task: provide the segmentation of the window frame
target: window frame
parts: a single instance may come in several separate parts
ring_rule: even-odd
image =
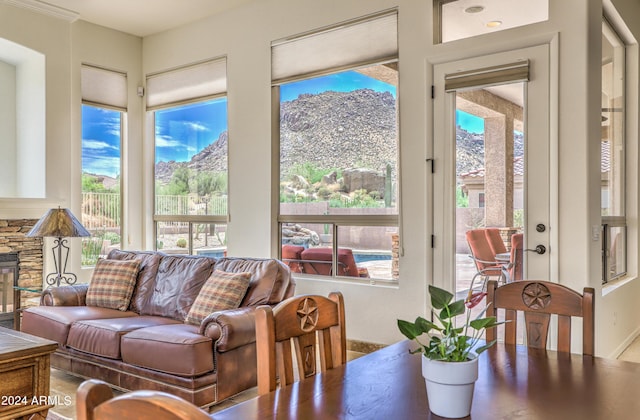
[[[391,215],[283,215],[280,211],[280,191],[278,187],[281,173],[280,162],[281,145],[280,140],[280,85],[295,81],[299,81],[352,70],[364,67],[394,63],[397,67],[399,60],[396,58],[392,60],[386,59],[380,62],[375,62],[351,67],[332,69],[297,78],[297,77],[272,82],[273,116],[274,172],[274,201],[276,208],[277,235],[276,254],[278,259],[282,259],[282,228],[285,223],[310,224],[327,224],[332,225],[331,235],[332,261],[331,276],[300,273],[296,273],[296,276],[318,279],[333,280],[337,279],[368,284],[384,283],[393,284],[398,284],[398,278],[387,279],[377,278],[358,278],[338,275],[338,268],[339,228],[352,226],[385,227],[397,228],[400,242],[400,251],[402,247],[401,202],[401,170],[400,151],[399,92],[396,93],[396,117],[397,147],[397,180],[396,213]]]
[[[187,223],[188,229],[187,249],[189,255],[194,255],[193,240],[193,231],[194,225],[201,224],[227,225],[229,220],[229,207],[227,199],[226,215],[162,215],[157,213],[157,197],[155,185],[155,173],[156,141],[155,131],[156,127],[156,112],[185,106],[186,105],[202,103],[221,98],[227,98],[227,93],[195,99],[190,101],[182,101],[173,103],[163,106],[157,106],[147,111],[151,116],[152,126],[154,131],[153,146],[153,186],[153,244],[154,250],[158,251],[158,231],[159,223],[168,222]],[[229,172],[229,168],[227,166],[227,176]]]
[[[80,68],[81,76],[81,134],[84,129],[84,106],[119,113],[119,173],[118,214],[119,218],[118,225],[118,232],[121,240],[120,249],[124,244],[123,238],[124,234],[124,197],[125,187],[124,170],[127,115],[128,110],[127,85],[127,76],[126,72],[86,63],[82,63]],[[83,160],[84,135],[81,135],[81,180],[84,170]],[[84,205],[84,192],[81,184],[80,192],[82,205]],[[93,238],[83,239],[83,258],[84,256],[84,244]],[[81,266],[86,269],[95,265],[84,265],[81,260]]]
[[[627,123],[627,103],[629,95],[628,72],[628,44],[612,22],[605,16],[602,17],[603,32],[605,27],[614,34],[622,46],[624,63],[622,65],[624,75],[622,89],[623,97],[622,120],[621,125],[623,138],[622,142],[623,146],[622,160],[623,168],[620,180],[623,184],[622,188],[623,192],[621,195],[624,201],[621,207],[623,214],[601,216],[601,233],[602,277],[601,281],[604,286],[609,282],[626,276],[628,272],[629,238],[629,230],[627,218],[627,207],[629,204],[629,186],[627,174],[627,162],[629,158],[627,144],[628,140]],[[610,265],[611,249],[611,228],[623,228],[625,233],[624,238],[624,250],[623,254],[625,270],[612,276],[609,269]]]

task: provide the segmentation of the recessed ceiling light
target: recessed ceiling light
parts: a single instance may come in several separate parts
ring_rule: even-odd
[[[471,6],[465,9],[464,10],[465,13],[473,14],[474,13],[479,13],[483,11],[485,7],[481,6]]]
[[[502,21],[496,20],[495,21],[491,21],[486,24],[486,26],[490,28],[494,28],[500,26],[502,23]]]

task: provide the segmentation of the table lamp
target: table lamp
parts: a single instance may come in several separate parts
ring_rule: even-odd
[[[69,209],[59,207],[56,209],[50,209],[33,227],[26,235],[28,237],[52,237],[56,238],[54,241],[55,245],[52,250],[55,267],[56,272],[48,274],[45,279],[46,284],[60,286],[62,281],[70,285],[76,283],[77,279],[76,275],[66,271],[70,248],[67,245],[67,241],[64,237],[86,237],[91,236],[90,232],[86,230]],[[63,249],[65,255],[63,260]]]

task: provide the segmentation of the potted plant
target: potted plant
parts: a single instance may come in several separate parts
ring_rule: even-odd
[[[410,353],[422,353],[422,373],[425,379],[430,410],[441,417],[454,418],[466,417],[470,414],[475,382],[478,376],[478,355],[495,344],[495,340],[478,347],[483,331],[503,323],[497,321],[495,317],[483,318],[486,308],[472,321],[471,316],[471,309],[484,299],[486,292],[469,293],[467,299],[453,300],[454,296],[450,292],[430,285],[429,289],[432,309],[437,324],[419,316],[413,323],[405,320],[398,320],[398,327],[401,333],[411,340],[415,340],[420,346]],[[455,317],[466,312],[464,326],[456,326]],[[425,333],[428,338],[428,343],[424,343],[418,339]]]

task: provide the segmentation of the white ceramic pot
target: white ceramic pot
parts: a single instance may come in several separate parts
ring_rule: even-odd
[[[449,418],[462,418],[470,415],[475,383],[478,377],[478,358],[476,357],[469,361],[463,362],[448,362],[431,360],[422,355],[422,372],[426,385],[428,402],[431,412],[439,416]]]

